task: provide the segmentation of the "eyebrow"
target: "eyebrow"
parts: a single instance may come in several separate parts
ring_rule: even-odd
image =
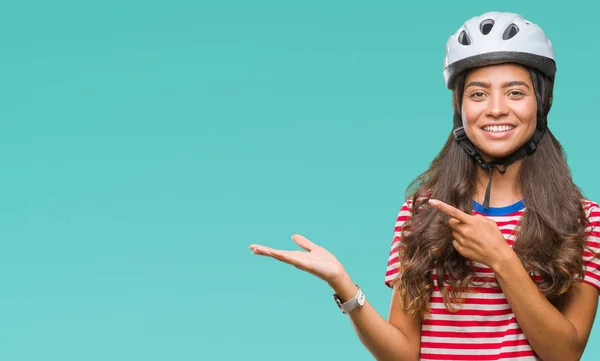
[[[520,85],[530,88],[528,84],[526,82],[522,81],[511,81],[509,82],[505,82],[502,86],[503,88]],[[471,86],[477,86],[487,88],[491,87],[489,83],[488,83],[477,81],[473,81],[468,84],[465,88],[465,89]]]

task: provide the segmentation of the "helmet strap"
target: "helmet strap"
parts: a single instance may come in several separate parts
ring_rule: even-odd
[[[516,151],[505,157],[487,162],[483,158],[480,153],[466,135],[464,127],[460,127],[453,130],[455,140],[460,144],[467,154],[473,158],[482,169],[489,170],[490,178],[487,186],[483,204],[483,208],[488,209],[489,205],[493,172],[494,168],[496,168],[500,174],[505,174],[507,166],[518,160],[534,152],[537,148],[537,144],[542,137],[546,130],[545,127],[541,130],[536,128],[534,135],[522,146]]]

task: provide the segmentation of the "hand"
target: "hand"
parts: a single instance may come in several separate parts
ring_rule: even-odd
[[[500,263],[509,257],[512,250],[506,241],[495,221],[480,215],[470,215],[441,201],[432,199],[428,201],[433,207],[447,214],[451,217],[448,222],[452,230],[454,248],[464,257],[473,261],[481,263],[493,269]]]
[[[314,275],[332,285],[338,280],[342,278],[345,274],[344,268],[338,260],[328,251],[324,248],[315,244],[304,237],[296,234],[292,236],[292,240],[306,251],[296,251],[278,250],[260,245],[253,244],[249,246],[253,253],[259,255],[268,256],[283,262],[294,266],[299,269]]]

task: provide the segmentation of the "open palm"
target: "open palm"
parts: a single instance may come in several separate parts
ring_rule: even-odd
[[[285,263],[290,264],[299,269],[314,275],[327,282],[332,283],[343,274],[343,267],[336,257],[324,248],[317,245],[301,235],[297,234],[291,237],[293,241],[306,251],[301,251],[279,250],[256,244],[252,244],[249,248],[256,254],[271,257]]]

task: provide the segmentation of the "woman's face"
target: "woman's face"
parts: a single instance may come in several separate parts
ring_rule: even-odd
[[[512,64],[502,64],[478,68],[471,71],[466,78],[462,103],[462,113],[463,125],[467,136],[487,161],[506,156],[518,149],[533,135],[536,126],[537,103],[530,74],[525,68]]]

